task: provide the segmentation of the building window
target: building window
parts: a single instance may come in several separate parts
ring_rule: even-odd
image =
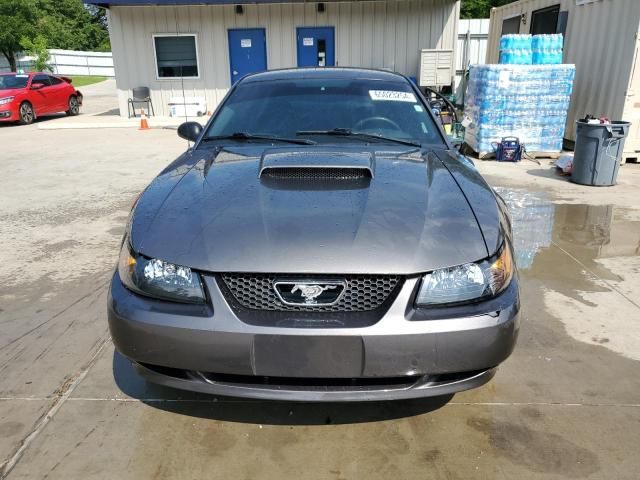
[[[560,10],[560,5],[553,6],[537,10],[532,12],[532,17],[530,31],[531,35],[546,34],[554,34],[558,32],[558,21]]]
[[[193,78],[199,76],[196,35],[187,35],[183,34],[175,35],[168,34],[166,35],[154,35],[154,44],[157,72],[157,78],[171,78],[182,77]]]
[[[521,17],[522,16],[518,15],[513,17],[505,19],[503,21],[501,35],[509,34],[519,34],[520,29]]]

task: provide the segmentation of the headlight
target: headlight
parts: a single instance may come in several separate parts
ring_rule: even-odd
[[[13,96],[9,97],[0,98],[0,105],[4,105],[13,101],[15,97]]]
[[[509,247],[505,245],[498,256],[483,262],[466,264],[454,267],[436,270],[423,277],[415,303],[420,306],[429,305],[437,305],[463,302],[495,296],[508,286],[513,274],[514,267]]]
[[[128,240],[126,237],[121,250],[118,266],[118,272],[121,280],[126,287],[137,293],[162,299],[188,303],[203,303],[205,298],[200,275],[187,267],[177,265],[157,259],[153,259],[133,254],[130,249]]]

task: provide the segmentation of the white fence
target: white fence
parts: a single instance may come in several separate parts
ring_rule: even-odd
[[[115,77],[113,60],[111,52],[89,52],[51,49],[49,52],[51,57],[49,63],[55,73],[62,75],[95,75],[111,77]]]
[[[462,80],[467,66],[471,64],[484,64],[485,60],[488,40],[490,19],[460,19],[458,25],[458,37],[456,49],[456,68],[455,89],[459,104],[460,103],[466,86]]]
[[[112,52],[96,52],[49,49],[50,58],[48,64],[54,74],[65,75],[87,75],[115,77]],[[30,71],[34,69],[33,57],[24,56],[19,54],[17,57],[17,68],[26,71]],[[9,65],[4,56],[0,54],[0,72],[6,72],[10,71]]]

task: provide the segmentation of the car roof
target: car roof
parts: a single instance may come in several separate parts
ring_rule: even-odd
[[[274,80],[290,80],[310,78],[354,79],[380,80],[393,81],[407,81],[405,77],[397,73],[389,71],[359,68],[341,67],[324,67],[312,68],[293,68],[273,70],[250,74],[245,77],[241,82],[260,82]]]

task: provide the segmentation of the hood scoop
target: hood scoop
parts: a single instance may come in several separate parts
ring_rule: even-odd
[[[374,175],[373,166],[373,154],[369,152],[339,152],[322,150],[302,151],[277,151],[271,150],[264,153],[261,160],[259,178],[267,180],[305,182],[359,181],[372,179]]]

